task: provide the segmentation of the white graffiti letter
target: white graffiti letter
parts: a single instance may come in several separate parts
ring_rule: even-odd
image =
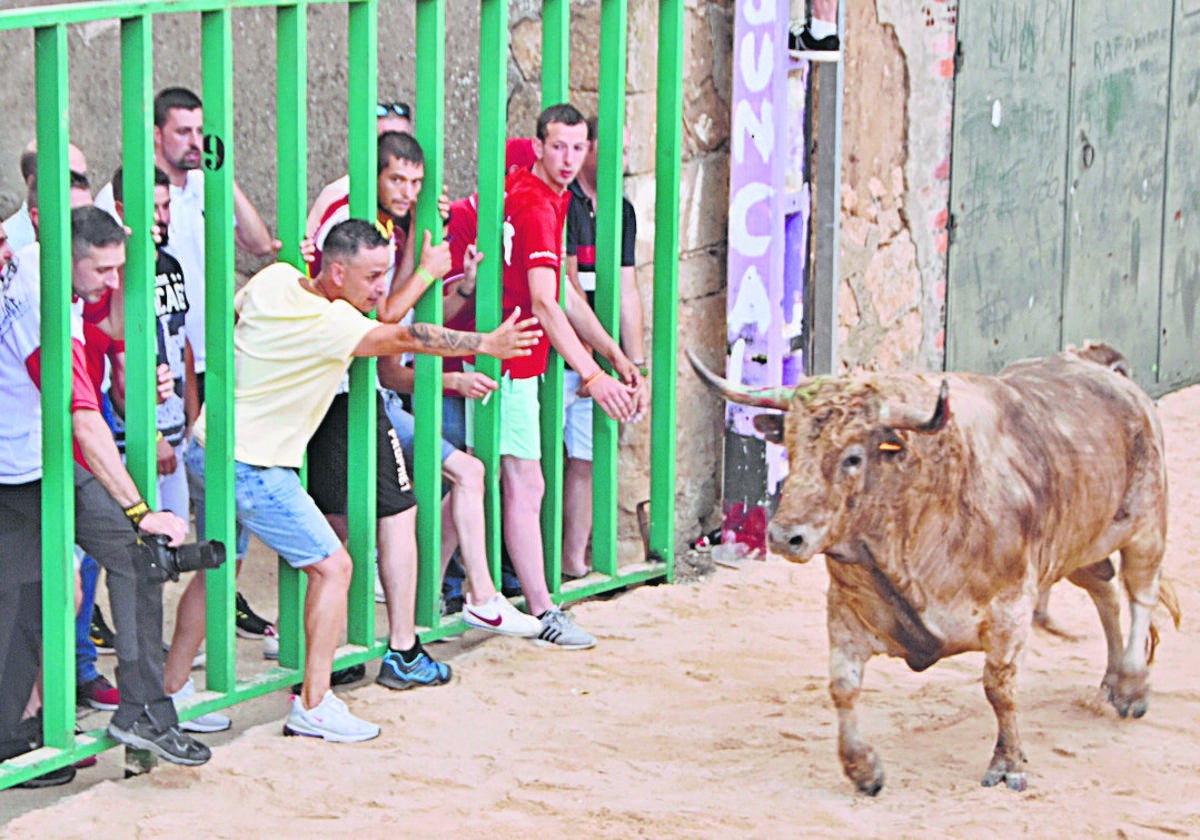
[[[739,70],[748,91],[760,92],[766,88],[771,80],[774,65],[773,44],[769,33],[764,33],[761,52],[756,55],[754,32],[745,34],[740,46],[739,61]]]
[[[773,147],[774,136],[773,107],[771,102],[764,100],[761,106],[761,118],[756,116],[750,103],[743,100],[737,104],[733,123],[732,150],[735,162],[740,164],[744,162],[746,136],[750,137],[757,149],[763,162],[769,161]]]
[[[767,252],[771,238],[769,233],[762,235],[752,235],[747,228],[747,217],[752,206],[773,196],[774,190],[767,184],[760,182],[743,185],[732,197],[729,214],[729,245],[747,257],[759,257]]]
[[[776,18],[775,14],[776,4],[773,0],[760,0],[756,3],[752,0],[745,0],[742,4],[743,16],[746,21],[752,25],[758,26],[773,22]]]

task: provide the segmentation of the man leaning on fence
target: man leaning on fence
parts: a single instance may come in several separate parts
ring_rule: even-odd
[[[80,313],[83,302],[96,301],[119,284],[119,272],[124,263],[126,231],[107,214],[92,206],[71,211],[72,289],[80,304],[72,307],[71,410],[75,443],[88,468],[73,466],[76,542],[107,569],[110,597],[116,628],[120,704],[109,723],[109,734],[122,743],[148,750],[171,762],[194,765],[207,762],[211,751],[179,729],[176,711],[162,684],[162,579],[152,573],[156,551],[138,535],[161,534],[177,546],[185,536],[186,524],[172,513],[150,511],[122,463],[87,376]],[[18,254],[17,270],[4,273],[0,312],[0,396],[8,410],[8,420],[0,429],[0,686],[0,760],[36,746],[41,736],[19,726],[21,713],[36,679],[41,651],[42,417],[40,399],[40,290],[37,243]]]
[[[237,376],[234,399],[238,428],[234,450],[237,520],[296,568],[306,572],[308,583],[303,616],[307,647],[303,686],[284,725],[284,734],[303,735],[334,741],[363,741],[378,736],[380,727],[354,716],[329,689],[331,670],[339,637],[345,625],[352,565],[350,556],[312,498],[303,490],[297,473],[311,437],[325,415],[353,358],[420,352],[450,356],[482,351],[502,358],[527,354],[540,335],[529,321],[518,323],[515,315],[490,334],[456,332],[424,323],[409,327],[369,320],[364,315],[378,306],[387,313],[399,302],[388,297],[387,279],[392,247],[372,223],[352,218],[335,226],[324,240],[322,270],[312,279],[284,262],[268,266],[253,277],[234,299],[238,319],[234,334]],[[206,407],[196,422],[185,459],[188,470],[202,477],[205,465]]]

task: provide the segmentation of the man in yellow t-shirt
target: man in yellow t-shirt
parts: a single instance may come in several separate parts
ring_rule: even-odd
[[[308,578],[304,623],[308,635],[303,690],[294,700],[283,732],[335,741],[363,741],[379,735],[379,726],[353,716],[328,688],[335,649],[346,620],[346,599],[352,571],[351,557],[299,481],[298,472],[309,440],[324,416],[353,357],[422,352],[445,356],[485,353],[502,358],[527,355],[540,334],[532,319],[517,322],[518,312],[490,334],[457,331],[426,324],[403,326],[372,321],[363,316],[379,306],[409,308],[426,288],[421,284],[406,283],[388,295],[389,245],[373,224],[352,218],[329,231],[321,273],[311,280],[290,265],[279,263],[264,268],[249,281],[234,301],[239,320],[234,332],[236,375],[234,402],[238,428],[234,450],[237,520]],[[203,637],[203,578],[196,576],[184,594],[180,614],[198,617],[176,632],[171,658],[190,662]],[[185,460],[189,470],[203,481],[206,417],[202,410]]]

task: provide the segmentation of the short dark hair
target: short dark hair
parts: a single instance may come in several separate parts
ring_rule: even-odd
[[[379,135],[377,143],[377,174],[381,173],[387,168],[392,158],[424,166],[425,161],[423,151],[418,141],[410,133],[390,131]]]
[[[375,224],[364,220],[351,218],[337,224],[327,234],[322,247],[322,265],[339,258],[353,257],[363,248],[371,249],[381,247],[386,247],[390,244]]]
[[[28,180],[27,189],[26,206],[30,209],[39,207],[37,171]],[[69,189],[85,189],[90,191],[90,183],[87,175],[74,170],[69,171]]]
[[[120,224],[106,211],[90,205],[76,208],[71,211],[71,225],[72,259],[77,260],[85,258],[93,248],[125,243],[127,239],[125,228]]]
[[[32,177],[36,176],[37,162],[37,154],[36,150],[25,150],[20,157],[20,169],[23,180],[27,182]]]
[[[598,117],[592,116],[587,119],[588,134],[587,138],[589,142],[595,142],[598,137]]]
[[[118,166],[114,172],[112,178],[112,184],[113,196],[115,200],[123,203],[124,199],[123,186],[123,166]],[[169,186],[170,182],[168,177],[164,171],[155,165],[154,170],[154,186]]]
[[[202,108],[202,103],[199,97],[189,89],[181,87],[173,87],[164,89],[157,94],[154,101],[154,125],[161,129],[165,124],[169,111],[173,109],[192,110]]]
[[[582,113],[572,105],[567,102],[550,106],[543,110],[537,119],[536,135],[539,140],[544,142],[547,136],[549,123],[555,122],[570,126],[587,122]]]

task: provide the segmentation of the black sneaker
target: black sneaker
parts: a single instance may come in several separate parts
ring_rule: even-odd
[[[798,30],[794,28],[789,31],[788,42],[789,52],[793,58],[805,59],[811,62],[836,62],[841,60],[840,41],[837,33],[818,39],[813,36],[806,25]]]
[[[364,677],[366,673],[366,665],[360,664],[349,666],[345,668],[335,670],[331,672],[330,682],[331,686],[341,686],[356,682]],[[291,693],[297,695],[302,693],[303,683],[296,683],[291,686]]]
[[[19,788],[34,789],[51,787],[66,784],[72,781],[76,775],[76,768],[72,765],[67,765],[37,776],[13,786]]]
[[[120,728],[110,723],[107,729],[108,735],[123,744],[139,749],[144,749],[165,760],[173,763],[192,766],[204,764],[211,758],[211,751],[208,746],[184,733],[177,724],[173,725],[162,731],[156,731],[152,722],[144,713],[127,728]]]
[[[259,639],[263,637],[266,628],[270,623],[254,612],[249,606],[243,595],[238,591],[235,602],[236,626],[236,633],[238,637],[248,639]]]
[[[94,605],[89,633],[90,640],[99,654],[113,654],[115,650],[115,633],[108,627],[98,604]]]

